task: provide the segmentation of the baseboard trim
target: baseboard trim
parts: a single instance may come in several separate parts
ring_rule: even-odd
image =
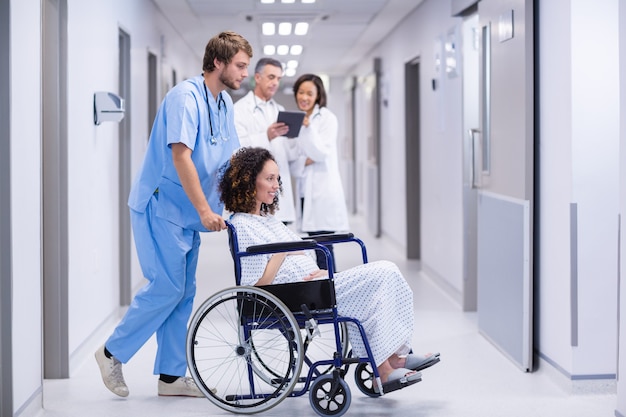
[[[567,392],[573,394],[616,394],[617,390],[617,382],[615,374],[571,374],[553,360],[543,353],[536,353],[536,361],[538,358],[538,367],[536,372],[543,373],[560,386]]]

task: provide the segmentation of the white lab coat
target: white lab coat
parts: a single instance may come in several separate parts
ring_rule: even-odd
[[[277,120],[278,112],[285,108],[272,99],[267,102],[255,96],[253,91],[249,91],[246,95],[237,101],[234,106],[235,125],[241,146],[262,147],[269,150],[273,155],[279,168],[283,191],[279,201],[279,209],[274,216],[282,222],[292,222],[296,220],[293,191],[289,166],[289,158],[287,152],[286,137],[278,137],[270,141],[267,136],[267,128]]]
[[[295,151],[301,156],[290,163],[292,175],[296,178],[296,208],[299,230],[304,232],[327,231],[340,232],[349,230],[348,216],[344,192],[339,170],[337,145],[338,127],[337,117],[325,107],[320,108],[316,105],[309,120],[309,126],[301,128],[299,137],[293,140],[288,140],[291,154]],[[306,156],[316,162],[305,167]],[[301,207],[301,198],[304,198],[304,207]]]

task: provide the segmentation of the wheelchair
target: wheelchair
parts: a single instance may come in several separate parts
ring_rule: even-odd
[[[368,263],[365,244],[351,233],[316,236],[301,241],[274,243],[248,247],[246,251],[239,251],[236,231],[233,225],[227,221],[230,247],[234,262],[236,286],[219,291],[208,298],[193,315],[188,331],[186,344],[188,368],[198,387],[213,404],[224,410],[240,414],[253,414],[271,409],[288,397],[302,396],[308,392],[310,405],[319,416],[342,416],[351,404],[351,391],[344,378],[351,365],[355,365],[354,381],[362,393],[371,397],[377,397],[420,381],[398,381],[382,384],[363,327],[357,319],[340,316],[337,312],[334,287],[332,262],[328,262],[328,279],[262,286],[240,286],[241,259],[245,257],[289,251],[315,250],[323,252],[327,260],[331,260],[331,253],[326,245],[352,242],[359,245],[363,263]],[[350,349],[347,328],[349,322],[359,330],[367,352],[367,357],[354,357]]]

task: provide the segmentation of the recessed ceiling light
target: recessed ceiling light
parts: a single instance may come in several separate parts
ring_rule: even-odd
[[[302,45],[292,45],[290,51],[291,54],[294,55],[299,55],[301,54],[303,49]]]
[[[315,3],[315,0],[301,0],[302,3]]]
[[[279,45],[277,49],[277,54],[280,55],[287,55],[289,52],[289,46],[287,45]]]
[[[304,35],[308,32],[309,24],[306,22],[299,22],[295,24],[294,34],[297,35]]]
[[[290,35],[291,33],[292,27],[292,23],[288,22],[280,22],[278,26],[278,33],[281,35]]]
[[[261,0],[261,3],[264,4],[270,4],[274,3],[274,0]]]
[[[270,36],[275,34],[275,24],[271,22],[264,22],[262,25],[262,31],[263,35],[267,35]]]
[[[286,65],[288,69],[289,68],[297,68],[298,64],[298,61],[296,60],[289,60]]]
[[[296,69],[294,68],[287,68],[285,71],[285,76],[290,77],[294,76],[296,72]]]
[[[265,45],[263,49],[265,55],[274,55],[276,52],[276,47],[273,45]]]
[[[293,3],[296,1],[294,0],[281,0],[281,2],[286,4],[289,3]]]

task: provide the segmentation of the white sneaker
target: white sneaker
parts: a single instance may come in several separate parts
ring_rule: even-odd
[[[99,366],[104,384],[110,391],[119,396],[126,397],[129,395],[129,391],[124,379],[122,372],[122,363],[114,357],[107,358],[104,352],[104,344],[95,353],[95,358]]]
[[[206,397],[197,386],[192,377],[180,377],[172,383],[167,383],[159,379],[158,384],[158,396],[177,396],[200,397]],[[213,388],[211,391],[215,393],[216,392]]]

